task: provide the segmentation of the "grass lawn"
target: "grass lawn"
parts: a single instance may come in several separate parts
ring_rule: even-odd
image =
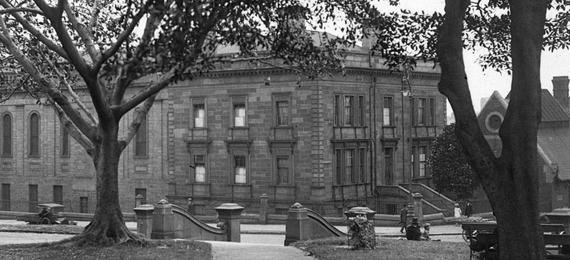
[[[173,259],[212,260],[210,244],[191,241],[154,240],[146,247],[141,247],[124,245],[120,246],[104,247],[65,247],[53,244],[4,245],[6,246],[0,246],[0,259],[20,260],[37,259],[59,259],[63,260],[80,259],[122,260],[127,259]]]
[[[311,253],[319,259],[328,260],[347,260],[360,260],[380,259],[395,260],[454,260],[469,259],[469,249],[466,243],[443,242],[433,241],[414,241],[390,239],[377,239],[377,247],[373,250],[351,250],[346,244],[346,238],[333,238],[300,242],[296,243],[295,246]]]

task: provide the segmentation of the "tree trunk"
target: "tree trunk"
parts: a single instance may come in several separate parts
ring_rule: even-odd
[[[78,245],[111,245],[119,243],[131,242],[138,244],[144,244],[144,240],[137,235],[129,231],[125,225],[120,207],[119,199],[118,170],[119,161],[122,150],[118,140],[118,123],[113,123],[105,122],[99,128],[99,142],[95,144],[95,151],[92,157],[97,176],[97,201],[95,213],[93,220],[78,237],[72,239],[71,241]]]
[[[446,0],[445,17],[438,45],[438,54],[442,71],[439,89],[449,99],[457,119],[456,130],[457,136],[468,156],[472,167],[483,187],[491,204],[498,223],[499,249],[499,259],[544,259],[544,244],[538,221],[538,175],[540,171],[537,166],[537,132],[540,119],[540,58],[546,10],[546,2],[542,0],[524,0],[510,1],[511,14],[512,58],[513,79],[511,90],[511,99],[499,134],[503,143],[501,158],[495,158],[479,127],[473,108],[464,67],[462,52],[462,36],[465,11],[469,4],[469,0]]]

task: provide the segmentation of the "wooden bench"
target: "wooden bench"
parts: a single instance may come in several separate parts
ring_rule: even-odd
[[[495,231],[497,227],[497,225],[493,223],[468,223],[462,225],[464,239],[470,243],[470,260],[477,253],[487,259],[497,259],[496,245],[498,241],[498,237]],[[543,233],[545,244],[545,251],[547,254],[547,259],[570,259],[570,255],[564,254],[562,246],[570,246],[570,235],[560,234],[564,232],[564,225],[560,224],[541,224],[541,228]],[[552,250],[557,250],[559,254],[550,254]]]

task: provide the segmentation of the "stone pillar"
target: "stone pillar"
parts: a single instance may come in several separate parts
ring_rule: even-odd
[[[259,222],[266,225],[267,221],[268,201],[269,196],[265,193],[263,193],[260,197],[259,219]]]
[[[348,219],[348,245],[353,249],[371,249],[375,248],[376,244],[374,224],[374,216],[376,212],[371,210],[367,207],[354,207],[344,213]]]
[[[143,203],[144,198],[143,195],[139,194],[137,194],[135,198],[135,207],[138,207],[142,205]]]
[[[240,242],[241,229],[240,225],[241,219],[241,213],[244,208],[236,203],[224,203],[214,209],[217,211],[220,222],[222,222],[227,233],[227,241]]]
[[[288,213],[286,225],[286,234],[284,244],[286,247],[290,244],[298,241],[302,241],[307,239],[307,232],[309,232],[309,220],[307,214],[307,209],[297,202],[290,206]]]
[[[170,203],[169,204],[167,200],[163,199],[156,204],[153,215],[153,221],[151,237],[153,239],[170,239],[174,238],[174,214],[172,211],[172,207]]]
[[[153,216],[154,206],[149,204],[143,204],[138,207],[134,208],[135,213],[136,215],[137,227],[137,231],[138,233],[143,235],[147,238],[150,238],[151,236],[153,224]]]
[[[413,196],[414,216],[415,217],[418,219],[418,223],[421,225],[419,226],[423,225],[423,205],[422,201],[423,197],[420,193],[414,193]]]

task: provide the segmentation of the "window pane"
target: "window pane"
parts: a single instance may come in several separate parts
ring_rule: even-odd
[[[359,164],[360,170],[359,168],[360,177],[360,181],[361,183],[365,183],[366,181],[366,150],[364,149],[360,149],[359,152]]]
[[[426,169],[425,170],[426,162],[426,152],[427,148],[424,146],[423,146],[419,148],[419,176],[424,178]]]
[[[426,115],[425,111],[426,107],[426,99],[424,98],[420,98],[419,100],[418,98],[417,111],[417,119],[418,125],[425,125],[426,121]]]
[[[205,156],[203,155],[196,155],[194,156],[195,176],[195,182],[200,183],[202,183],[206,181],[206,173],[205,160]]]
[[[235,166],[234,170],[235,178],[235,183],[238,184],[244,184],[247,182],[246,175],[246,165],[245,156],[239,155],[235,156],[234,155]]]
[[[53,202],[61,204],[63,204],[63,187],[60,185],[54,185],[53,188]]]
[[[435,108],[436,105],[435,100],[436,99],[432,98],[430,100],[430,109],[429,107],[430,113],[430,125],[435,126],[436,122],[435,124],[436,115]]]
[[[244,127],[245,125],[245,119],[246,111],[245,104],[234,104],[234,126],[239,127]]]
[[[354,166],[354,150],[346,150],[345,153],[345,170],[346,178],[348,181],[349,179],[351,183],[356,183],[357,180],[355,175]]]
[[[205,105],[203,104],[198,104],[194,105],[194,127],[197,128],[201,128],[205,127]]]
[[[383,117],[383,125],[386,126],[391,126],[392,124],[392,98],[390,97],[386,97],[384,98]]]
[[[39,156],[39,116],[36,114],[32,114],[30,117],[30,140],[29,151],[29,155],[34,156]]]
[[[336,166],[336,183],[338,184],[342,184],[343,180],[342,176],[342,170],[343,160],[342,151],[337,149],[336,151],[335,149],[335,154],[336,162],[335,160]]]
[[[11,116],[7,114],[3,116],[3,126],[2,130],[3,130],[2,151],[2,155],[7,156],[11,156],[12,154],[12,123]]]
[[[276,161],[277,167],[277,171],[278,177],[277,175],[278,184],[288,184],[289,182],[289,158],[283,157],[279,158],[277,158],[277,163]]]
[[[353,96],[345,96],[344,103],[344,125],[353,125],[354,121],[353,120]]]
[[[340,116],[341,107],[340,109],[341,103],[340,105],[341,100],[339,95],[335,95],[334,104],[334,122],[335,126],[339,126],[341,123],[341,114]]]
[[[289,102],[287,101],[278,101],[277,103],[276,101],[277,121],[277,125],[281,126],[288,125],[289,125]]]
[[[360,126],[364,126],[365,124],[365,107],[364,98],[363,96],[359,96],[359,100],[358,105],[359,105],[358,114],[358,123]]]

